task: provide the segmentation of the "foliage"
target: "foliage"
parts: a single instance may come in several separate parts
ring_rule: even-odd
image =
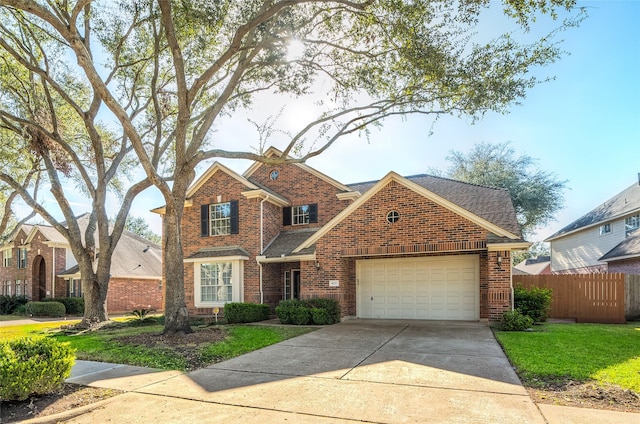
[[[254,160],[271,163],[303,162],[323,152],[344,136],[363,134],[389,117],[412,113],[435,117],[448,113],[479,118],[488,111],[505,112],[543,79],[536,79],[530,71],[551,64],[563,55],[557,41],[559,31],[577,25],[582,15],[574,10],[575,0],[506,1],[498,2],[467,0],[456,2],[411,1],[290,2],[170,1],[66,2],[25,3],[14,0],[0,0],[0,52],[8,69],[1,73],[7,108],[2,119],[18,138],[24,134],[37,159],[44,161],[54,194],[68,224],[74,218],[58,174],[69,173],[91,198],[100,241],[99,271],[109,270],[110,247],[101,241],[117,240],[133,198],[152,183],[160,190],[165,202],[163,242],[165,250],[164,273],[167,277],[165,333],[190,330],[185,299],[181,223],[187,191],[199,163],[216,157]],[[210,130],[221,130],[231,116],[254,113],[253,103],[266,99],[293,107],[313,101],[315,115],[291,129],[272,127],[283,124],[268,119],[259,131],[257,145],[220,149]],[[90,260],[96,243],[84,247],[76,227],[67,235],[84,278],[97,277],[97,286],[106,293],[107,275],[91,276]],[[503,12],[508,25],[483,26],[496,30],[487,39],[473,42],[473,36],[487,15],[487,8]],[[107,188],[124,194],[113,234],[108,233],[105,204]],[[143,168],[146,178],[127,186],[119,171],[131,161]],[[283,154],[281,158],[264,158],[265,145],[273,134],[280,134]],[[536,34],[534,29],[547,18],[565,18],[551,34]],[[304,47],[294,58],[288,48],[295,40]],[[87,315],[104,298],[87,302]],[[101,125],[95,118],[106,115],[115,119]],[[54,219],[43,206],[37,209],[48,221]],[[21,191],[26,203],[35,208],[37,202]]]
[[[227,323],[245,323],[262,321],[269,319],[270,310],[268,305],[251,303],[227,303],[224,308],[224,315]]]
[[[339,322],[340,318],[340,311],[338,302],[332,299],[318,299],[309,299],[303,300],[293,299],[281,301],[275,309],[275,311],[281,323],[286,324],[302,325],[313,324],[320,325],[333,324]]]
[[[552,289],[533,287],[529,290],[517,284],[514,288],[514,305],[516,310],[525,315],[531,318],[534,322],[538,323],[545,322],[551,307],[552,295]]]
[[[0,314],[4,315],[13,314],[21,306],[27,304],[28,300],[25,296],[7,295],[0,295]]]
[[[535,242],[530,246],[528,250],[524,251],[516,251],[512,252],[512,265],[514,266],[527,259],[536,258],[544,256],[550,256],[549,244],[544,242]]]
[[[84,307],[85,303],[84,298],[80,298],[74,297],[73,298],[67,297],[61,298],[47,298],[43,299],[43,302],[58,302],[64,304],[66,310],[66,314],[77,315],[82,315],[84,312]]]
[[[518,221],[525,236],[531,234],[537,228],[546,224],[554,219],[555,213],[562,209],[564,203],[563,192],[566,187],[566,181],[559,180],[553,173],[540,169],[536,164],[537,160],[525,154],[517,156],[514,150],[509,143],[494,144],[488,143],[480,143],[475,145],[471,151],[467,153],[456,151],[451,151],[447,159],[451,164],[444,174],[446,177],[475,184],[505,189],[509,190]]]
[[[153,243],[157,244],[161,244],[161,236],[157,234],[151,230],[148,223],[143,217],[139,217],[129,216],[125,223],[125,229],[136,234]]]
[[[0,342],[0,400],[23,400],[34,394],[38,395],[48,393],[58,388],[70,374],[74,361],[74,351],[68,345],[47,337],[34,337]]]
[[[640,356],[638,356],[638,336],[640,329],[639,323],[630,323],[625,325],[585,324],[545,324],[536,327],[534,332],[496,332],[496,336],[523,381],[532,385],[542,381],[566,380],[581,381],[594,380],[611,383],[640,393]]]
[[[33,301],[26,304],[25,312],[30,316],[43,317],[64,317],[66,312],[65,305],[62,303],[53,301],[53,302],[44,302]]]
[[[500,325],[501,330],[506,331],[523,331],[529,329],[534,323],[533,319],[517,310],[511,311],[505,311],[502,316],[501,320]]]
[[[137,321],[142,322],[147,321],[153,318],[150,314],[156,311],[154,310],[156,309],[148,308],[142,308],[138,309],[135,309],[131,312],[127,314],[133,316],[133,319]]]

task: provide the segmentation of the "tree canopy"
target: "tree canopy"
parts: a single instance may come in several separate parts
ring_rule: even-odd
[[[450,178],[476,184],[507,189],[510,193],[517,217],[525,237],[532,234],[536,229],[548,223],[554,219],[555,213],[562,209],[564,203],[563,192],[566,187],[566,181],[559,180],[553,173],[539,169],[535,159],[525,154],[517,155],[509,143],[492,144],[488,143],[481,143],[476,145],[468,152],[452,151],[446,160],[451,164],[443,174]]]
[[[70,105],[79,117],[95,119],[98,110],[111,118],[110,125],[123,149],[132,148],[149,182],[159,189],[165,201],[163,229],[165,291],[165,332],[190,331],[185,303],[181,224],[187,188],[194,180],[196,165],[210,158],[241,158],[271,163],[302,162],[325,151],[343,136],[363,131],[389,117],[411,113],[433,116],[448,114],[480,117],[487,111],[505,112],[540,81],[531,75],[532,68],[551,64],[562,55],[555,31],[523,43],[513,31],[497,35],[488,41],[474,42],[473,37],[488,8],[499,9],[526,33],[546,15],[554,18],[569,10],[574,16],[557,25],[562,29],[576,24],[573,0],[504,1],[474,0],[443,1],[423,0],[245,0],[126,0],[101,3],[88,0],[69,1],[1,0],[0,47],[30,73],[47,82],[47,88]],[[224,125],[227,119],[242,111],[250,113],[255,101],[265,94],[295,102],[313,99],[315,116],[287,135],[282,158],[265,158],[265,138],[274,128],[267,127],[252,146],[238,139],[229,150],[221,149],[212,130]],[[58,71],[63,62],[46,60],[48,53],[57,52],[78,64],[73,73]],[[24,44],[41,46],[38,57],[24,57]],[[90,148],[96,155],[103,148],[91,131]],[[84,107],[74,107],[76,93],[83,93]]]

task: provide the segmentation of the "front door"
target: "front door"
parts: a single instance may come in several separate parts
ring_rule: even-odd
[[[300,297],[300,291],[301,275],[300,270],[293,270],[292,273],[292,294],[294,299],[299,299]]]

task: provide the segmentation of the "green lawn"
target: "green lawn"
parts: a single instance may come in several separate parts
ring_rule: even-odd
[[[525,383],[535,385],[537,381],[562,380],[570,379],[581,381],[594,380],[611,383],[640,393],[640,323],[631,323],[624,325],[584,324],[547,324],[536,326],[534,332],[506,332],[496,331],[496,337]]]
[[[77,359],[119,363],[165,369],[184,370],[188,367],[185,354],[170,348],[136,346],[122,343],[116,338],[144,333],[161,333],[163,325],[125,326],[121,328],[100,330],[77,335],[66,335],[57,331],[61,323],[43,323],[18,326],[0,327],[0,341],[43,334],[68,343],[75,348]],[[260,326],[244,325],[227,325],[219,327],[225,332],[225,339],[219,342],[188,346],[187,351],[198,356],[200,363],[211,363],[237,356],[315,330],[309,327]]]

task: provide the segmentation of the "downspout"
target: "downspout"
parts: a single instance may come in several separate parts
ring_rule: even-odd
[[[509,251],[509,259],[510,279],[511,299],[511,310],[513,311],[515,308],[515,301],[514,296],[515,296],[513,284],[513,277],[512,270],[513,272],[512,260],[511,255],[512,251]]]
[[[264,247],[264,219],[263,215],[264,209],[264,202],[269,199],[269,195],[267,193],[265,198],[261,200],[260,205],[260,255],[264,254],[263,253]],[[264,304],[263,279],[263,268],[261,264],[256,257],[259,268],[259,284],[260,300],[260,304]]]
[[[55,273],[56,265],[56,247],[53,247],[52,252],[53,250],[53,261],[52,259],[53,264],[52,269],[52,288],[51,297],[56,297],[55,294],[55,277],[56,271]]]

